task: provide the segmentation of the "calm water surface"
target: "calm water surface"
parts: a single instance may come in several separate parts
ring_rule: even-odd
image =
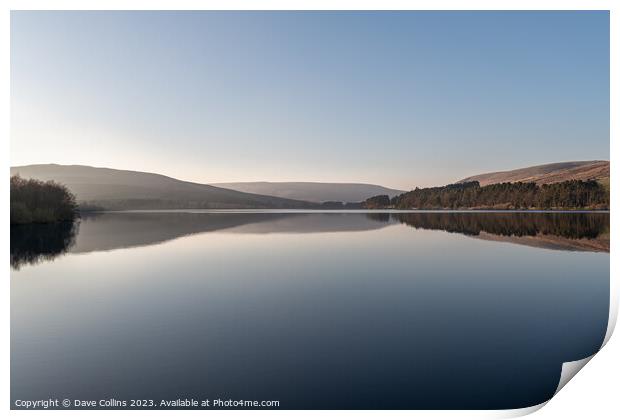
[[[517,213],[108,213],[86,217],[77,225],[32,226],[11,228],[11,399],[169,399],[184,398],[208,399],[279,400],[282,409],[505,409],[532,406],[551,398],[557,386],[563,362],[589,357],[600,348],[606,331],[609,307],[609,214]]]

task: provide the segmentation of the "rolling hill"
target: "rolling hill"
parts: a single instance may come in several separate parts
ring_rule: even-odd
[[[506,171],[488,173],[476,175],[460,180],[458,183],[477,181],[483,186],[493,184],[508,182],[534,182],[538,184],[550,184],[570,180],[597,180],[605,185],[609,185],[610,167],[610,161],[596,160],[598,161],[579,161],[555,163],[529,167]]]
[[[401,194],[403,191],[387,188],[379,185],[359,183],[332,183],[310,182],[238,182],[236,183],[217,183],[211,185],[250,193],[273,196],[290,199],[317,202],[317,203],[331,201],[350,202],[359,202],[376,195],[387,195],[391,197]]]
[[[296,200],[241,192],[209,185],[183,181],[162,175],[151,173],[76,165],[43,164],[11,167],[11,175],[18,174],[25,178],[32,178],[45,181],[54,180],[67,186],[76,196],[78,203],[85,208],[90,207],[112,210],[141,209],[202,208],[311,208],[313,203]]]

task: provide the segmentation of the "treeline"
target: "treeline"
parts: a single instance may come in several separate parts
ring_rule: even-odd
[[[572,180],[558,183],[539,185],[535,183],[507,183],[493,184],[481,187],[478,181],[428,188],[418,188],[390,199],[386,196],[378,196],[370,198],[364,202],[364,208],[427,209],[524,209],[608,209],[610,201],[609,194],[605,187],[595,181],[584,181]]]
[[[10,224],[16,224],[39,223],[48,223],[74,220],[77,215],[77,205],[74,195],[64,186],[58,183],[51,181],[45,182],[32,179],[23,179],[19,175],[15,175],[10,178]]]
[[[364,208],[371,209],[382,209],[387,208],[391,205],[391,201],[388,195],[378,195],[365,200],[364,204]]]

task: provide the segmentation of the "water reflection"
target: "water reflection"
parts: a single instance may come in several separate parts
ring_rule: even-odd
[[[380,229],[396,224],[402,224],[417,229],[430,229],[462,234],[482,239],[552,249],[609,252],[609,213],[445,213],[437,212],[403,213],[236,213],[136,212],[132,213],[104,213],[84,215],[79,230],[77,225],[67,224],[19,226],[11,228],[11,268],[18,269],[24,264],[35,264],[42,261],[50,260],[67,252],[78,253],[136,247],[161,243],[185,236],[210,232],[244,233],[249,234],[350,232]]]
[[[609,252],[609,213],[512,213],[500,212],[478,213],[436,213],[414,213],[392,214],[392,218],[414,228],[438,230],[478,237],[482,239],[502,241],[545,248],[582,251],[598,251]]]
[[[79,222],[62,222],[64,223],[44,224],[35,224],[11,226],[10,233],[10,264],[13,269],[18,270],[25,264],[36,264],[43,261],[49,261],[67,252],[75,243],[75,239],[79,229]]]
[[[146,399],[209,398],[281,401],[281,409],[506,409],[535,405],[551,398],[558,384],[563,363],[587,357],[599,350],[606,333],[609,310],[609,255],[604,252],[541,251],[540,246],[584,251],[599,250],[588,244],[608,242],[609,214],[463,214],[455,213],[395,214],[263,214],[110,213],[84,219],[68,256],[11,273],[11,399],[37,400],[53,397],[88,400],[142,398]],[[488,240],[503,240],[531,246],[498,245]]]

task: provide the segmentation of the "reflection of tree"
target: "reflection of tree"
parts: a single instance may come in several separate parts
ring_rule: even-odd
[[[366,217],[371,220],[380,222],[387,223],[390,221],[390,214],[388,213],[366,213]]]
[[[604,233],[609,233],[609,213],[410,213],[402,214],[391,214],[394,219],[415,228],[441,230],[469,235],[478,235],[482,232],[504,236],[522,236],[553,235],[573,239],[593,239]]]
[[[82,237],[78,246],[73,246],[80,224],[72,222],[45,224],[12,225],[10,235],[10,264],[13,269],[18,269],[25,264],[34,264],[47,260],[51,260],[71,249],[75,253],[150,245],[193,234],[219,231],[262,234],[276,232],[308,233],[313,232],[342,232],[378,229],[390,223],[402,223],[415,228],[439,230],[476,236],[486,233],[515,242],[518,237],[523,245],[540,246],[564,246],[568,249],[609,251],[609,231],[610,215],[606,213],[531,213],[489,212],[455,213],[435,212],[401,213],[372,212],[363,214],[229,213],[128,213],[82,214]],[[585,245],[574,240],[587,240],[596,238],[598,243]],[[542,239],[547,239],[548,245],[541,243]],[[533,236],[539,243],[530,242]]]
[[[10,264],[12,268],[18,270],[25,264],[35,264],[45,260],[52,260],[58,256],[64,254],[75,242],[75,238],[79,229],[79,222],[59,222],[61,223],[17,225],[12,225],[10,232]]]

